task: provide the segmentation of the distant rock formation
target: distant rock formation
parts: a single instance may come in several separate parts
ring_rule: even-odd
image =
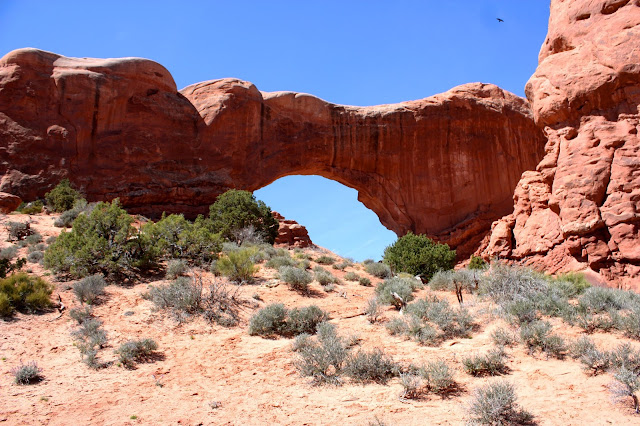
[[[22,202],[20,198],[14,195],[2,192],[0,192],[0,213],[6,214],[10,213],[14,211],[19,207]]]
[[[547,135],[546,154],[535,169],[524,173],[515,191],[513,213],[494,223],[482,251],[485,257],[496,256],[525,262],[552,272],[590,268],[598,272],[613,285],[640,289],[640,109],[640,0],[552,0],[548,34],[539,56],[539,67],[526,85],[526,93],[531,103],[536,123]]]
[[[28,200],[40,197],[66,176],[91,200],[119,198],[130,211],[154,217],[162,212],[203,213],[218,195],[231,188],[254,191],[285,175],[320,175],[357,189],[359,200],[378,215],[383,225],[401,235],[409,231],[425,233],[457,248],[461,258],[473,252],[493,221],[512,211],[512,193],[523,171],[533,168],[544,155],[544,134],[536,127],[527,101],[490,84],[472,83],[422,100],[369,107],[339,106],[305,94],[287,92],[261,93],[253,84],[231,78],[194,84],[178,92],[170,73],[158,63],[138,58],[108,59],[68,58],[35,49],[21,49],[6,54],[0,61],[0,189]]]
[[[275,241],[275,245],[295,247],[303,248],[313,246],[313,244],[309,236],[306,228],[293,220],[287,220],[280,214],[274,211],[272,213],[279,223],[278,235]]]

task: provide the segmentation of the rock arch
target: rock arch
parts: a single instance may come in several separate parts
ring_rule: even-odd
[[[527,101],[490,84],[471,83],[422,100],[368,107],[336,105],[307,94],[287,92],[261,93],[253,84],[231,78],[194,84],[178,92],[169,71],[157,63],[139,58],[105,59],[68,58],[34,49],[20,49],[0,59],[0,148],[3,152],[0,168],[0,190],[29,199],[41,195],[65,176],[83,188],[89,199],[108,199],[119,197],[132,211],[154,216],[164,211],[194,214],[203,211],[219,194],[229,188],[256,190],[283,176],[294,174],[318,174],[358,190],[359,200],[378,215],[382,224],[400,235],[408,231],[425,233],[458,247],[465,254],[473,250],[492,221],[511,211],[513,190],[523,171],[533,168],[544,154],[545,137],[535,124]]]

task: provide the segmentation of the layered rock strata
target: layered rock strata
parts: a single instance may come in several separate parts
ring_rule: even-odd
[[[484,256],[521,260],[551,272],[583,269],[588,267],[598,272],[612,285],[640,289],[640,123],[640,0],[552,0],[548,34],[540,52],[538,68],[527,84],[526,92],[532,106],[536,123],[547,135],[546,154],[534,170],[524,173],[514,193],[514,212],[492,225],[491,235],[485,241]]]
[[[378,215],[383,225],[401,235],[409,231],[428,234],[457,247],[461,256],[472,252],[493,221],[511,211],[513,190],[523,171],[535,167],[544,154],[544,134],[534,123],[528,102],[493,85],[476,83],[460,86],[438,95],[416,101],[370,107],[339,106],[309,95],[289,92],[261,93],[252,83],[231,79],[203,82],[178,91],[169,72],[157,63],[139,58],[106,59],[69,58],[33,49],[20,49],[0,58],[0,190],[31,200],[42,195],[66,176],[92,200],[119,198],[131,211],[153,216],[164,212],[203,213],[219,194],[230,188],[256,190],[286,175],[321,175],[358,190],[360,200]]]
[[[279,213],[274,211],[273,215],[279,223],[278,235],[275,241],[275,245],[281,246],[296,247],[303,248],[313,246],[312,242],[305,227],[294,220],[289,220],[285,218]]]

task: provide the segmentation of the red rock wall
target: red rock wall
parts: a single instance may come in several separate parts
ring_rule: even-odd
[[[282,215],[274,211],[272,213],[279,223],[278,235],[275,240],[275,245],[280,246],[295,247],[306,248],[314,245],[309,236],[306,228],[295,221],[285,219]]]
[[[459,86],[445,93],[416,101],[370,107],[338,106],[309,95],[289,92],[262,93],[249,82],[227,79],[198,83],[178,92],[168,70],[151,61],[133,58],[99,60],[67,58],[33,49],[23,49],[9,53],[0,60],[0,189],[28,200],[42,195],[63,177],[69,177],[92,200],[119,198],[130,210],[152,216],[164,212],[203,213],[219,194],[230,188],[256,190],[287,174],[318,174],[357,189],[361,201],[378,215],[383,225],[401,235],[410,231],[428,234],[457,247],[462,256],[473,251],[494,220],[511,211],[513,190],[523,171],[534,167],[543,156],[544,136],[534,123],[528,102],[493,85],[476,83]]]
[[[584,269],[588,267],[601,274],[610,284],[640,289],[640,139],[637,134],[640,126],[640,0],[552,0],[549,31],[539,56],[539,66],[527,84],[526,93],[531,103],[536,122],[547,136],[546,155],[536,168],[523,174],[514,194],[514,213],[493,224],[491,236],[486,240],[485,257],[497,256],[526,262],[552,272]]]

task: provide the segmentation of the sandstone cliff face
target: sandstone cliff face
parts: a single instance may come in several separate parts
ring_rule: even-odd
[[[548,139],[545,149],[546,154],[535,170],[524,173],[514,193],[514,212],[494,224],[483,255],[519,259],[553,272],[580,269],[587,267],[599,272],[613,285],[640,288],[640,140],[638,133],[640,126],[640,0],[552,0],[548,35],[540,52],[538,68],[527,84],[526,93],[531,103],[536,122],[544,131]]]
[[[379,216],[382,224],[401,235],[408,231],[426,233],[457,247],[462,256],[471,252],[494,220],[511,211],[513,190],[523,171],[535,167],[544,154],[544,134],[534,123],[528,102],[495,86],[475,82],[423,100],[370,107],[339,106],[305,94],[286,92],[263,93],[250,83],[229,78],[195,84],[178,92],[168,70],[153,62],[134,58],[100,60],[67,58],[33,49],[20,49],[0,58],[0,190],[15,194],[27,200],[41,196],[64,176],[80,187],[90,200],[118,198],[132,211],[154,216],[163,211],[193,214],[206,211],[217,195],[230,188],[256,190],[283,176],[295,174],[318,174],[359,190],[359,199]]]

